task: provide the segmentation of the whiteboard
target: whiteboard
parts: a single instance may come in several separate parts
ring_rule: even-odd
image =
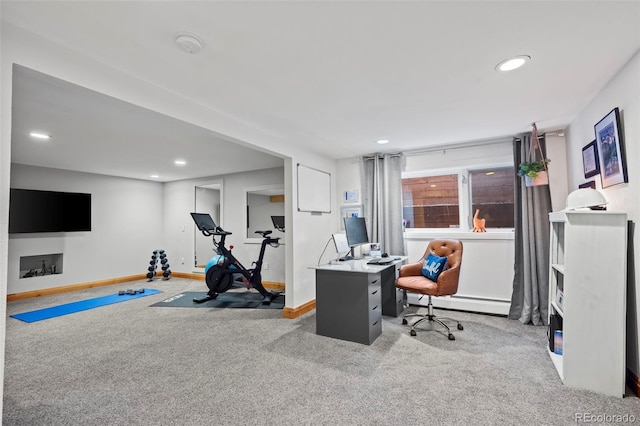
[[[299,164],[297,164],[297,172],[298,212],[331,213],[331,177],[330,173],[325,172]]]

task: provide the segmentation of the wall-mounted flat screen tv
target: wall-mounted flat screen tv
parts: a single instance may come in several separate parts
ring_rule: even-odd
[[[10,188],[9,218],[9,233],[67,232],[91,231],[91,194],[20,189]]]

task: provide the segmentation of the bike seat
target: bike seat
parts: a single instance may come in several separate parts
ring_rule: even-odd
[[[255,231],[255,233],[262,235],[263,238],[266,237],[272,233],[272,230],[268,230],[264,231]]]

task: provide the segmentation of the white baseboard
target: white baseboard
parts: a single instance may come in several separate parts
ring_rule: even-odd
[[[511,301],[491,299],[486,299],[475,297],[468,297],[457,295],[444,297],[432,297],[432,303],[435,308],[442,308],[492,314],[504,315],[508,315]],[[428,302],[428,296],[424,296],[421,300],[419,295],[408,293],[407,298],[409,304],[427,306]]]

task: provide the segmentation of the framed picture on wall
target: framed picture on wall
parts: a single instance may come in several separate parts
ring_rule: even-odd
[[[598,156],[597,145],[595,140],[586,145],[582,150],[584,177],[587,178],[594,176],[600,173],[600,170]]]
[[[347,205],[345,206],[341,206],[341,229],[344,229],[344,222],[343,218],[348,217],[363,217],[363,205]]]
[[[590,181],[580,184],[579,185],[579,189],[587,188],[596,189],[596,186],[595,181]]]
[[[603,188],[622,183],[628,182],[626,166],[626,161],[622,136],[619,109],[616,107],[594,126],[598,151],[601,179]]]

